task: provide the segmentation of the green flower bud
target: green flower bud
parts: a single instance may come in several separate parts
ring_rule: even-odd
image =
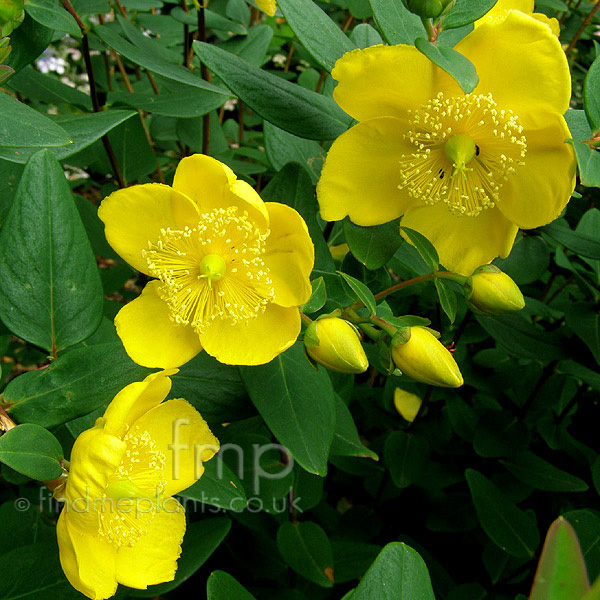
[[[405,7],[411,12],[422,18],[437,18],[452,8],[456,0],[402,0]]]
[[[417,381],[441,387],[460,387],[464,382],[458,366],[451,354],[427,328],[414,326],[410,328],[410,338],[404,343],[392,345],[392,358],[396,366],[406,375]]]
[[[10,35],[22,22],[24,18],[24,0],[0,0],[0,37],[4,37]]]
[[[335,317],[324,317],[311,323],[305,332],[304,342],[307,353],[314,360],[330,370],[345,373],[362,373],[367,369],[369,364],[357,332],[353,326],[345,320]]]
[[[519,288],[512,279],[498,268],[492,265],[486,265],[477,269],[465,284],[465,294],[470,308],[477,313],[488,315],[507,313],[521,310],[526,305],[523,296]]]

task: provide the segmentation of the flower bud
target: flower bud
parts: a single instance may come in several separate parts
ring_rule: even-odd
[[[369,364],[357,332],[351,324],[344,320],[336,317],[324,317],[311,323],[305,332],[304,342],[308,355],[314,360],[330,370],[345,373],[361,373],[365,371]]]
[[[411,12],[422,18],[436,18],[451,9],[455,2],[455,0],[402,0],[405,7]]]
[[[441,387],[460,387],[464,382],[458,366],[451,354],[437,339],[429,330],[423,327],[414,326],[410,328],[410,335],[408,342],[392,345],[392,358],[396,366],[406,375],[417,381]]]
[[[393,400],[396,411],[408,422],[413,422],[420,410],[422,403],[422,399],[417,395],[401,388],[396,388],[394,391],[394,396]]]
[[[5,37],[11,34],[13,30],[21,24],[24,18],[24,0],[0,0],[0,37]]]
[[[465,284],[465,291],[467,300],[471,309],[480,314],[491,315],[511,312],[521,310],[525,305],[523,296],[519,288],[512,279],[498,268],[492,265],[486,265],[477,269]]]

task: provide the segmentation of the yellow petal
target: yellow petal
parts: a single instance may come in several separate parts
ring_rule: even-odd
[[[209,212],[215,209],[237,206],[243,211],[245,210],[262,229],[268,227],[268,213],[261,198],[251,186],[242,180],[238,180],[233,172],[228,166],[213,158],[205,155],[195,154],[181,160],[176,171],[173,184],[174,189],[184,194],[195,202],[200,212]]]
[[[275,0],[256,0],[256,5],[257,3],[258,8],[270,16],[274,16],[276,12],[277,5]]]
[[[79,435],[73,446],[71,453],[71,466],[65,492],[66,502],[69,508],[71,522],[80,527],[87,527],[97,532],[97,517],[95,512],[89,509],[87,502],[93,502],[93,498],[101,498],[109,478],[116,470],[122,461],[126,446],[119,438],[104,433],[103,423],[100,419],[97,425]]]
[[[328,154],[317,188],[317,194],[322,218],[327,221],[342,220],[347,214],[354,223],[365,226],[384,224],[404,214],[415,202],[406,191],[398,189],[400,181],[400,160],[404,154],[413,154],[416,148],[402,137],[408,128],[407,120],[390,117],[383,117],[359,123],[343,134],[334,142]]]
[[[505,19],[510,10],[518,10],[527,14],[531,14],[534,9],[534,0],[498,0],[494,6],[481,18],[474,23],[474,26],[477,27],[485,23],[498,23]]]
[[[216,320],[211,323],[201,335],[201,341],[206,352],[225,364],[248,365],[257,365],[269,362],[292,345],[296,340],[300,332],[300,316],[299,311],[296,307],[285,308],[269,302],[264,313],[259,315],[255,318],[242,320],[233,325],[226,321]]]
[[[92,600],[104,600],[113,596],[117,588],[117,581],[115,575],[115,563],[116,551],[113,546],[106,542],[98,535],[97,531],[93,533],[73,527],[64,508],[57,523],[57,535],[61,565],[66,576],[73,587]]]
[[[162,402],[170,391],[172,382],[169,376],[177,373],[178,369],[170,369],[154,373],[145,378],[143,382],[135,382],[125,387],[116,395],[107,408],[104,414],[105,423],[104,432],[122,438],[129,426],[141,416]]]
[[[490,262],[497,257],[506,257],[510,253],[518,228],[503,216],[497,208],[488,209],[473,217],[456,216],[449,211],[444,203],[439,202],[435,205],[416,208],[411,210],[402,218],[401,225],[418,231],[428,238],[435,247],[439,255],[441,264],[449,270],[469,276],[477,267]]]
[[[568,108],[571,95],[571,80],[567,60],[559,41],[549,28],[535,19],[519,11],[514,10],[509,12],[505,20],[496,24],[486,23],[477,28],[458,43],[455,49],[467,57],[475,66],[480,80],[475,92],[479,94],[491,93],[501,109],[512,109],[526,128],[531,126],[530,116],[543,112],[563,114]]]
[[[183,508],[173,497],[160,500],[159,511],[155,514],[148,532],[132,547],[124,546],[120,548],[116,558],[116,570],[117,580],[122,584],[132,588],[145,589],[149,586],[173,580],[177,567],[177,561],[181,552],[181,544],[186,526],[185,513]]]
[[[541,13],[533,13],[532,17],[549,27],[554,35],[558,37],[560,34],[560,24],[556,18],[550,18],[545,15]]]
[[[140,296],[123,307],[114,319],[117,331],[129,356],[138,364],[148,367],[171,368],[181,366],[203,350],[198,335],[191,326],[177,324],[171,320],[167,304],[160,297],[158,291],[161,284],[156,280],[148,283]]]
[[[303,305],[310,298],[312,291],[309,277],[314,265],[314,247],[304,220],[297,211],[286,205],[279,203],[270,202],[266,204],[270,219],[270,234],[266,241],[266,251],[263,258],[270,271],[269,275],[275,292],[274,302],[286,307]]]
[[[156,444],[156,449],[164,454],[166,461],[164,468],[164,475],[168,481],[164,493],[167,497],[176,494],[189,487],[199,479],[204,470],[202,463],[213,457],[219,447],[219,442],[210,430],[207,424],[195,408],[184,399],[167,400],[140,417],[132,426],[138,431],[147,431]]]
[[[576,162],[573,147],[563,141],[571,137],[563,117],[558,115],[547,115],[548,126],[539,130],[525,132],[527,140],[527,154],[524,161],[525,165],[519,168],[516,174],[510,177],[502,190],[501,198],[497,205],[507,219],[512,221],[522,228],[529,229],[544,225],[558,217],[571,197],[575,186]]]
[[[336,63],[331,75],[338,83],[333,93],[334,98],[344,111],[359,121],[385,116],[405,117],[407,110],[415,108],[435,96],[444,82],[451,78],[436,66],[413,46],[404,45],[388,46],[378,45],[363,49],[357,49],[343,55]]]
[[[142,255],[142,250],[148,249],[148,242],[157,242],[162,228],[182,229],[186,226],[196,226],[198,222],[198,213],[196,207],[188,198],[165,185],[153,183],[151,184],[137,185],[114,192],[102,201],[97,214],[105,225],[105,234],[108,241],[115,251],[132,266],[145,274],[150,275],[146,259]]]

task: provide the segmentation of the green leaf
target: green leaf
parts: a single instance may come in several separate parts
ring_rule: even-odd
[[[496,4],[497,0],[457,0],[456,4],[451,10],[448,15],[443,18],[442,25],[444,29],[451,29],[460,27],[472,23],[485,15]]]
[[[449,46],[442,45],[436,42],[430,42],[425,38],[420,37],[415,40],[415,45],[418,50],[432,61],[436,65],[448,73],[455,79],[466,94],[472,93],[478,84],[479,79],[474,66],[467,58]]]
[[[69,145],[58,147],[48,147],[51,153],[59,160],[66,158],[93,144],[109,131],[137,113],[127,110],[111,110],[98,113],[61,115],[54,118],[53,121],[66,131],[72,141]],[[9,149],[0,147],[0,158],[17,163],[26,163],[38,149],[22,148]]]
[[[262,117],[282,129],[300,137],[318,140],[328,140],[335,139],[348,128],[351,120],[337,105],[332,98],[322,96],[255,67],[235,56],[209,44],[194,42],[194,50],[199,57],[237,96]]]
[[[264,121],[265,148],[268,159],[275,170],[281,170],[287,163],[294,162],[299,163],[310,175],[313,184],[317,184],[326,155],[324,150],[318,142],[301,138],[285,131],[266,121]]]
[[[565,314],[565,320],[567,324],[580,338],[589,348],[597,362],[600,363],[600,316],[597,306],[590,302],[578,302],[569,306]]]
[[[361,23],[354,27],[350,36],[351,41],[359,48],[364,49],[371,46],[384,43],[379,32],[370,25],[366,23]]]
[[[425,438],[415,434],[401,431],[395,431],[388,436],[385,443],[384,452],[384,459],[394,483],[398,488],[405,488],[411,485],[423,471],[429,458],[429,444]]]
[[[312,293],[309,300],[302,308],[302,312],[306,314],[310,314],[319,310],[323,307],[327,300],[327,293],[325,283],[322,276],[311,281],[312,289]]]
[[[442,309],[452,324],[456,318],[457,302],[456,294],[444,280],[436,278],[434,279],[434,283]]]
[[[34,109],[4,93],[0,93],[0,148],[12,148],[25,147],[37,149],[46,146],[66,146],[72,143],[69,133],[50,119]],[[12,154],[15,150],[5,150],[4,151]]]
[[[546,332],[536,327],[519,315],[507,314],[506,315],[486,316],[475,315],[478,322],[496,341],[509,355],[538,360],[554,360],[566,357],[563,337],[557,332]]]
[[[362,227],[353,223],[348,219],[344,219],[344,233],[346,241],[353,255],[370,270],[375,270],[385,265],[389,259],[393,256],[402,243],[402,239],[399,234],[398,221],[392,221],[382,225],[370,227]]]
[[[315,523],[310,521],[295,523],[287,521],[280,526],[277,535],[277,546],[286,563],[296,572],[317,585],[328,588],[333,586],[334,581],[333,560],[333,555],[329,539],[321,527]]]
[[[12,48],[11,53],[4,63],[13,68],[16,73],[34,61],[48,46],[52,40],[54,34],[53,30],[42,25],[25,13],[25,18],[22,24],[10,34],[10,40]]]
[[[418,16],[408,11],[402,2],[397,0],[369,0],[373,13],[375,21],[384,38],[390,45],[403,44],[413,45],[415,38],[423,34],[423,26]]]
[[[240,511],[246,507],[247,503],[245,491],[241,482],[223,461],[218,454],[204,465],[205,469],[200,479],[190,487],[179,493],[181,497],[199,501],[205,504],[219,507],[227,510]]]
[[[532,236],[528,235],[521,238],[514,245],[508,257],[504,259],[497,259],[493,262],[496,265],[509,276],[519,285],[524,285],[532,283],[538,280],[546,271],[550,262],[550,250],[548,244],[539,236]]]
[[[235,33],[239,35],[245,35],[248,29],[242,25],[224,17],[213,11],[206,9],[204,10],[206,25],[207,28],[214,31],[229,32]],[[170,12],[170,16],[182,23],[197,27],[198,21],[196,11],[186,12],[179,6],[174,6]]]
[[[350,600],[435,600],[427,567],[417,552],[403,543],[394,542],[385,546],[364,576],[352,595]]]
[[[60,565],[57,545],[55,540],[34,543],[13,549],[1,556],[3,563],[19,565],[18,569],[6,569],[0,581],[0,599],[5,600],[44,600],[48,598],[59,598],[63,600],[81,600],[81,594],[72,587],[64,575]]]
[[[565,471],[558,468],[530,452],[524,452],[507,461],[501,461],[510,472],[524,483],[534,488],[550,492],[581,492],[588,491],[589,487],[587,483],[581,479]]]
[[[583,96],[585,112],[589,123],[592,129],[596,130],[600,129],[600,56],[598,56],[589,69],[585,78]]]
[[[33,479],[44,481],[50,481],[60,476],[62,472],[62,468],[60,462],[63,458],[62,447],[56,438],[44,428],[33,424],[22,424],[10,430],[0,437],[0,461],[15,470]]]
[[[573,510],[563,514],[562,516],[569,521],[575,530],[585,559],[590,580],[594,581],[596,578],[600,577],[600,517],[598,512],[586,509],[580,510]]]
[[[107,25],[94,26],[94,31],[103,42],[136,64],[164,77],[199,89],[204,92],[204,100],[207,104],[212,103],[215,98],[220,98],[224,103],[228,96],[227,92],[220,88],[203,80],[200,76],[181,66],[169,63],[163,60],[158,59],[151,53],[134,45],[116,33]]]
[[[207,600],[256,600],[254,596],[251,594],[234,578],[226,572],[217,570],[212,572],[207,581]]]
[[[439,258],[436,249],[427,238],[417,231],[401,226],[400,230],[416,249],[423,260],[432,271],[437,271],[439,268]]]
[[[336,398],[336,426],[330,453],[336,456],[344,456],[367,457],[375,460],[379,460],[377,454],[365,446],[361,441],[351,413],[347,406],[338,395]]]
[[[30,422],[46,427],[53,427],[89,413],[111,401],[118,391],[134,381],[140,381],[149,374],[150,370],[137,365],[130,360],[120,342],[73,349],[60,357],[45,369],[24,373],[11,381],[4,391],[4,401],[10,406],[6,409],[18,422]]]
[[[90,336],[100,324],[103,308],[101,283],[95,259],[62,169],[49,150],[42,150],[31,158],[24,171],[5,224],[0,233],[0,278],[3,283],[0,293],[0,319],[18,336],[55,354],[59,350],[75,344]]]
[[[600,259],[600,241],[591,236],[572,230],[567,226],[562,226],[556,221],[541,228],[540,231],[562,245],[569,250],[580,256],[597,260]]]
[[[176,588],[187,580],[205,563],[226,537],[231,527],[231,520],[224,518],[215,518],[194,522],[188,526],[183,540],[181,557],[179,558],[174,580],[161,584],[148,586],[148,590],[130,590],[129,594],[134,597],[158,597]]]
[[[81,31],[74,18],[62,5],[60,5],[58,0],[27,0],[25,8],[29,15],[39,23],[51,29],[66,32],[78,38],[82,37]]]
[[[585,563],[577,537],[571,525],[563,517],[559,517],[549,528],[537,569],[529,600],[580,600],[590,588]]]
[[[287,21],[300,41],[320,66],[329,72],[333,69],[336,61],[345,53],[357,48],[332,20],[311,0],[282,0],[277,2]]]
[[[573,144],[580,172],[580,179],[582,184],[589,187],[600,187],[600,152],[591,148],[582,141],[591,139],[592,132],[585,113],[583,110],[574,110],[570,109],[564,116],[574,141]]]
[[[467,469],[466,476],[480,524],[486,533],[495,544],[512,556],[523,558],[532,558],[539,544],[539,533],[535,524],[529,516],[512,503],[496,485],[475,470]]]
[[[288,449],[301,466],[311,473],[325,475],[327,470],[327,460],[335,428],[336,413],[334,391],[329,377],[324,369],[314,370],[305,358],[301,343],[297,342],[295,345],[266,365],[254,367],[240,367],[241,374],[251,399],[268,426],[281,443]]]
[[[173,384],[170,396],[177,398],[184,398],[192,404],[209,423],[219,423],[235,421],[255,415],[255,411],[248,401],[244,385],[240,377],[239,370],[234,366],[221,363],[203,351],[187,363],[179,368],[179,372],[171,376]]]
[[[353,277],[345,273],[338,271],[338,272],[348,286],[349,286],[356,296],[365,306],[369,311],[371,315],[375,315],[376,311],[376,301],[374,295],[365,284]]]
[[[221,48],[239,57],[243,60],[256,67],[261,67],[266,61],[265,56],[269,48],[273,35],[273,29],[268,25],[263,25],[253,26],[245,37],[235,37],[219,45]]]

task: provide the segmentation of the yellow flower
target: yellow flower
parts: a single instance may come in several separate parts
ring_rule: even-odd
[[[518,286],[509,276],[493,265],[486,265],[476,270],[472,276],[467,281],[465,288],[469,305],[476,312],[487,315],[502,314],[522,310],[525,306],[524,298]]]
[[[404,343],[392,345],[392,357],[393,361],[403,374],[417,381],[440,387],[449,387],[453,388],[460,387],[464,382],[459,368],[452,355],[427,328],[414,326],[410,328],[410,338]]]
[[[61,565],[69,581],[78,591],[95,600],[103,600],[114,595],[118,583],[134,588],[142,589],[174,578],[186,524],[183,507],[172,496],[192,485],[201,475],[204,469],[202,463],[210,459],[218,449],[218,442],[198,412],[185,399],[162,401],[170,391],[171,381],[168,376],[178,371],[171,370],[152,374],[143,381],[131,384],[118,393],[93,428],[81,433],[73,446],[69,473],[63,498],[65,505],[58,520],[57,531]]]
[[[560,27],[557,19],[548,17],[541,13],[534,13],[534,0],[498,0],[492,9],[483,17],[475,22],[475,28],[486,22],[498,23],[505,19],[511,10],[518,10],[549,26],[553,33],[558,37],[560,33]]]
[[[143,366],[168,368],[183,365],[203,349],[223,363],[253,365],[266,363],[293,344],[301,330],[298,306],[307,301],[312,293],[309,277],[314,261],[314,248],[302,217],[293,209],[281,203],[265,203],[248,183],[237,179],[227,166],[208,156],[196,155],[181,160],[175,175],[173,187],[159,184],[144,184],[116,191],[102,202],[98,213],[106,227],[106,238],[117,253],[136,269],[156,279],[148,283],[140,296],[122,308],[114,321],[128,355]]]
[[[258,8],[270,16],[274,16],[277,9],[277,5],[276,0],[255,0]]]
[[[472,94],[465,94],[455,80],[410,45],[376,46],[347,53],[337,62],[332,74],[338,83],[333,96],[341,107],[360,122],[338,138],[329,151],[317,190],[323,219],[330,221],[343,219],[348,214],[353,222],[363,226],[378,225],[403,216],[401,225],[419,231],[435,245],[445,268],[466,275],[498,256],[508,256],[519,228],[534,228],[556,219],[570,198],[575,182],[575,161],[573,149],[564,141],[571,137],[562,115],[569,107],[571,89],[569,68],[559,41],[546,25],[514,9],[501,22],[481,24],[455,47],[475,65],[480,81]]]
[[[354,327],[345,320],[335,317],[325,317],[312,322],[305,331],[304,342],[307,352],[312,359],[330,370],[345,373],[362,373],[367,369],[369,364],[358,334]]]

